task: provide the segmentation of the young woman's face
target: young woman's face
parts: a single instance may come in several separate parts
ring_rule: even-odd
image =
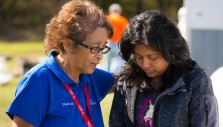
[[[159,77],[166,71],[169,65],[169,63],[163,58],[159,52],[155,51],[146,45],[140,44],[142,45],[136,45],[134,49],[134,53],[137,65],[146,73],[148,77],[154,78]]]
[[[103,57],[102,51],[99,52],[95,54],[91,53],[90,49],[87,48],[80,45],[78,45],[78,47],[72,51],[70,58],[72,66],[71,64],[71,66],[74,70],[76,73],[83,74],[89,74],[93,73],[96,66],[100,61]],[[108,32],[106,28],[104,28],[98,27],[96,30],[89,34],[88,34],[86,38],[82,43],[88,46],[93,47],[98,47],[103,48],[107,42],[108,36]]]

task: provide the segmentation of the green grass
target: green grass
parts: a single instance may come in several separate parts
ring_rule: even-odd
[[[39,42],[10,42],[9,43],[5,42],[0,42],[0,54],[5,54],[12,55],[14,57],[29,57],[27,58],[38,56],[42,56],[46,55],[44,53],[43,43]]]
[[[7,116],[5,112],[7,108],[13,99],[14,97],[14,93],[16,85],[19,80],[20,77],[16,77],[18,78],[15,78],[6,84],[2,86],[0,86],[0,94],[1,92],[0,101],[0,120],[1,118],[0,125],[2,127],[10,127],[11,125],[11,121],[9,117]]]
[[[0,42],[0,54],[5,54],[10,55],[12,59],[8,61],[8,65],[10,69],[10,71],[16,72],[19,71],[18,60],[20,58],[29,58],[34,59],[38,57],[44,57],[46,56],[44,52],[43,43],[39,42],[8,42],[10,43],[4,42]],[[15,89],[21,77],[21,76],[17,77],[16,77],[6,84],[1,86],[0,87],[0,127],[10,127],[11,125],[11,121],[9,117],[7,116],[5,112],[8,107],[12,101],[14,97],[14,95]],[[101,103],[103,116],[105,125],[105,127],[108,127],[108,119],[112,101],[113,97],[113,94],[108,94],[105,98]]]
[[[111,94],[109,94],[102,100],[101,105],[102,109],[102,113],[104,121],[105,127],[108,127],[108,123],[109,115],[110,111],[113,98],[113,93]]]

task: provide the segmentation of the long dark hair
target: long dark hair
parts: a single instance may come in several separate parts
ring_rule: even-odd
[[[177,26],[174,21],[161,13],[155,10],[150,10],[152,11],[147,11],[135,16],[130,20],[128,25],[121,38],[120,43],[120,54],[122,58],[126,61],[126,66],[125,64],[124,69],[120,75],[120,77],[125,75],[125,79],[134,83],[132,84],[139,85],[144,81],[148,84],[152,84],[150,83],[152,79],[148,77],[144,71],[139,68],[134,59],[134,46],[138,44],[144,44],[157,51],[161,53],[162,57],[170,64],[166,71],[161,78],[161,82],[165,88],[174,84],[176,81],[182,74],[193,66],[193,62],[190,56],[189,49],[185,40],[182,36]]]

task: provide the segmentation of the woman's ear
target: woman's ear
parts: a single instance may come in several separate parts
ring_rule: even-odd
[[[65,52],[71,52],[72,50],[72,45],[70,41],[71,40],[66,39],[63,41],[63,45]]]

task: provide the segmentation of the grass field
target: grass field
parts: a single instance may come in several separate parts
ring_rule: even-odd
[[[34,59],[40,57],[46,57],[45,53],[44,52],[43,43],[39,42],[9,42],[11,43],[4,42],[0,42],[0,54],[5,54],[10,55],[12,59],[10,59],[7,63],[10,70],[11,71],[15,72],[19,71],[18,60],[20,58],[27,58]],[[6,110],[9,105],[13,99],[16,86],[19,81],[21,77],[22,76],[17,76],[19,77],[16,77],[6,84],[1,86],[0,87],[0,127],[10,127],[11,125],[11,121],[7,115],[5,113]],[[113,97],[113,94],[108,94],[102,102],[101,101],[103,115],[105,126],[106,127],[107,127],[108,123],[108,119],[112,101]]]

